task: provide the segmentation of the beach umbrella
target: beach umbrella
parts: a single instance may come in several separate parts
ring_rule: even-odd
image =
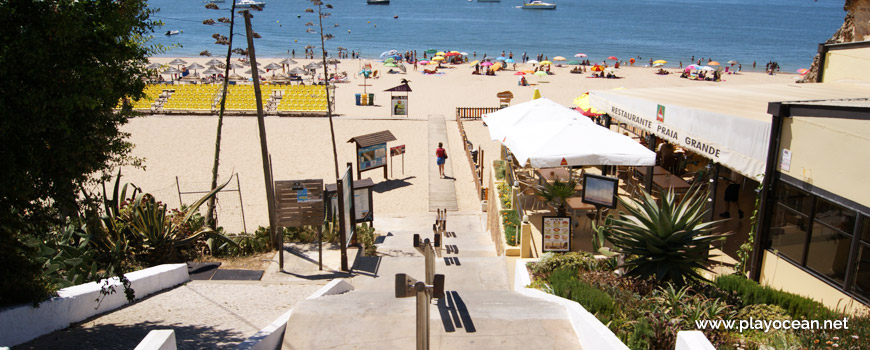
[[[615,60],[615,61],[618,60],[618,58],[614,56],[610,56],[606,59]]]
[[[541,76],[547,76],[548,74],[546,72],[542,71],[538,71],[533,74],[540,77]]]
[[[572,65],[580,65],[581,63],[579,61],[575,60],[570,60],[565,64]]]
[[[701,68],[701,67],[695,64],[691,64],[691,65],[686,66],[685,70],[696,70]]]
[[[389,67],[396,67],[398,66],[394,63],[387,63],[385,64],[384,65],[384,66]]]
[[[175,59],[171,61],[167,64],[174,65],[183,65],[187,64],[187,62],[181,59]]]
[[[574,57],[581,58],[587,57],[588,56],[584,53],[578,53],[574,55]]]
[[[652,63],[654,64],[662,64],[662,65],[667,63],[667,61],[665,60],[657,60]]]
[[[502,56],[498,56],[496,59],[496,60],[501,61],[503,61],[507,59],[506,57]]]
[[[426,60],[422,60],[418,62],[418,63],[422,65],[426,65],[429,64],[430,61]]]
[[[535,100],[540,99],[542,97],[540,92],[539,89],[536,88],[533,94],[533,95],[532,99]]]
[[[493,64],[493,63],[489,61],[484,61],[486,62],[481,63],[481,66],[492,66]]]
[[[331,58],[327,60],[328,65],[329,64],[337,64],[341,63],[340,60],[339,60],[335,58]]]
[[[561,56],[557,56],[552,59],[555,61],[565,61],[566,59],[565,57]]]
[[[304,70],[300,68],[296,67],[289,71],[288,74],[293,75],[304,75],[308,73]]]
[[[170,67],[168,68],[161,73],[163,74],[179,74],[183,73],[179,70],[173,67]]]
[[[459,52],[451,51],[453,52],[449,52],[444,55],[448,57],[459,56],[460,54]]]
[[[282,65],[280,65],[275,63],[271,63],[267,65],[263,68],[270,70],[274,70],[283,68]]]
[[[655,63],[654,62],[653,67],[660,67],[664,66],[664,63]]]
[[[542,65],[550,65],[553,63],[550,61],[546,60],[539,63]]]
[[[195,62],[186,68],[191,69],[192,69],[196,70],[205,68],[205,67]]]
[[[719,62],[715,61],[710,61],[712,62],[708,62],[708,66],[719,66],[720,64]]]
[[[216,68],[214,68],[213,67],[204,71],[203,74],[208,75],[215,75],[220,74],[223,72]]]
[[[519,72],[515,72],[514,75],[516,75],[521,76],[527,74],[521,71],[517,71]]]
[[[265,73],[265,71],[263,69],[257,68],[257,72],[260,73]],[[247,74],[252,74],[253,72],[253,68],[245,72]]]
[[[477,64],[481,61],[477,60],[475,60],[471,62],[470,61],[469,65],[473,65],[472,66]]]
[[[442,51],[440,51],[435,53],[437,54],[435,55],[439,56],[443,56],[446,54]]]
[[[395,59],[391,57],[386,59],[385,58],[384,63],[390,63],[395,62]]]
[[[215,66],[223,64],[223,62],[217,59],[211,59],[205,64],[208,66]]]
[[[383,58],[389,55],[389,51],[386,51],[382,52],[379,56],[379,58]]]
[[[715,69],[709,66],[702,66],[704,67],[700,67],[699,70],[706,71],[714,71]]]
[[[441,61],[445,59],[443,56],[436,56],[431,59],[431,61]]]
[[[587,92],[582,94],[578,97],[573,100],[574,105],[578,107],[575,109],[582,114],[589,117],[598,116],[605,114],[605,112],[595,109],[591,104],[589,100],[589,93]]]
[[[592,71],[599,72],[601,71],[604,71],[604,67],[599,65],[595,65],[589,69]]]
[[[296,64],[298,63],[294,60],[290,58],[286,58],[279,62],[280,64],[284,64],[289,65]]]
[[[805,68],[800,68],[802,69],[798,69],[796,72],[800,74],[800,75],[804,75],[808,73],[809,71],[809,70]]]
[[[466,56],[469,54],[466,52],[460,52],[461,55]]]
[[[735,60],[730,60],[726,63],[734,65],[735,64],[739,64],[739,62]]]
[[[434,49],[432,49],[430,48],[425,51],[425,53],[430,54],[434,54],[438,51]]]
[[[155,62],[147,66],[146,69],[152,70],[159,69],[160,69],[162,65],[158,63]]]
[[[510,63],[515,63],[515,60],[513,59],[507,58],[509,59],[507,59],[503,62]]]
[[[540,62],[536,60],[530,60],[528,61],[527,62],[527,63],[532,64],[537,64]]]
[[[227,78],[230,80],[245,80],[247,79],[237,74],[233,73]]]

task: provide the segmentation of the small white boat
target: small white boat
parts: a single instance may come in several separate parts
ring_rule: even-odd
[[[540,0],[533,0],[527,3],[523,3],[522,8],[525,9],[556,9],[556,3],[550,3],[544,2]]]
[[[212,3],[223,3],[226,1],[224,0],[207,0],[207,2]]]
[[[367,4],[374,5],[388,5],[390,4],[390,0],[367,0]]]
[[[263,9],[266,5],[266,3],[261,1],[249,0],[238,0],[234,5],[238,8],[249,8],[253,6],[257,6]]]
[[[165,33],[166,36],[176,35],[180,33],[178,30],[171,30],[166,32]]]

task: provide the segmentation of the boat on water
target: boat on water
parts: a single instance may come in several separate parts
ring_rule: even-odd
[[[234,5],[238,8],[249,8],[253,6],[257,6],[263,9],[266,5],[266,3],[262,1],[248,0],[238,0]]]
[[[556,3],[549,3],[539,0],[532,0],[527,3],[523,3],[522,8],[525,9],[556,9]]]
[[[165,33],[166,36],[176,35],[180,33],[179,30],[171,30],[166,32]]]
[[[390,4],[390,0],[367,0],[367,4],[374,5],[388,5]]]
[[[476,0],[479,2],[500,2],[500,0]]]
[[[212,3],[223,3],[226,1],[224,0],[207,0],[207,2]]]

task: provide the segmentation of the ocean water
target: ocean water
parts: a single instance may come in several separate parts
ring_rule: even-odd
[[[526,51],[531,57],[541,53],[549,57],[562,56],[573,58],[575,53],[585,53],[591,61],[601,61],[612,55],[626,61],[630,57],[642,56],[641,64],[650,58],[667,60],[675,67],[681,60],[686,66],[691,58],[710,57],[724,64],[730,60],[740,61],[746,71],[755,60],[761,70],[767,61],[778,61],[784,72],[808,68],[819,44],[829,38],[841,25],[845,14],[842,0],[556,0],[557,10],[525,10],[517,8],[522,0],[505,0],[495,3],[460,0],[392,0],[391,5],[367,5],[365,0],[326,0],[335,7],[324,21],[324,31],[336,36],[325,45],[333,55],[338,46],[361,52],[364,57],[375,57],[387,50],[417,50],[420,57],[425,49],[454,50],[493,56],[512,51],[515,57]],[[229,24],[203,25],[202,20],[229,16],[230,0],[219,4],[221,10],[207,10],[202,0],[149,0],[149,6],[161,10],[152,17],[166,23],[153,38],[154,43],[179,45],[163,56],[196,56],[205,49],[216,55],[225,55],[227,47],[214,44],[213,33],[228,34]],[[267,3],[263,12],[253,12],[252,26],[263,38],[254,40],[257,55],[261,57],[289,57],[292,49],[300,58],[306,45],[320,46],[319,35],[306,32],[306,22],[317,22],[317,15],[303,12],[311,7],[310,0],[263,0]],[[246,47],[243,18],[237,16],[235,47]],[[181,30],[182,34],[171,36],[162,35],[166,30]]]

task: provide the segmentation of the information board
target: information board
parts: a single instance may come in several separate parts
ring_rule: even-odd
[[[407,108],[408,96],[391,96],[392,115],[400,115],[402,116],[407,115]]]
[[[582,202],[595,205],[599,207],[616,208],[617,200],[618,178],[589,174],[584,174],[584,184],[582,194]]]
[[[361,189],[354,189],[354,204],[355,218],[356,222],[371,221],[372,212],[369,200],[370,194],[370,188],[365,188]]]
[[[387,152],[386,143],[385,143],[364,147],[358,148],[358,161],[359,171],[363,171],[383,166],[386,166],[387,158]]]
[[[566,252],[570,251],[571,237],[571,217],[567,216],[544,216],[543,219],[542,231],[543,239],[543,252]]]

